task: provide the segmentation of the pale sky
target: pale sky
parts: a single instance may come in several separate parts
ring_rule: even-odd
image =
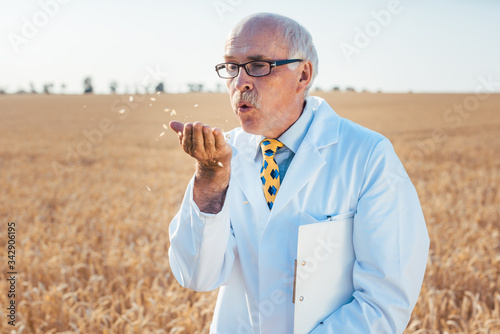
[[[153,86],[159,79],[165,83],[168,92],[186,92],[188,83],[203,83],[207,89],[215,89],[217,84],[225,84],[214,72],[214,65],[222,61],[224,41],[232,26],[245,16],[262,11],[273,12],[291,17],[304,25],[312,34],[319,56],[319,73],[314,86],[326,90],[338,85],[342,90],[348,86],[360,90],[391,92],[471,92],[480,84],[479,77],[489,78],[498,83],[495,87],[500,93],[500,0],[368,0],[346,1],[318,0],[305,1],[291,0],[195,0],[191,1],[153,0],[130,1],[106,0],[36,0],[14,1],[0,0],[0,87],[12,93],[20,89],[29,90],[31,81],[39,92],[44,83],[54,82],[54,93],[60,92],[61,84],[66,84],[66,93],[81,93],[83,78],[91,76],[96,93],[108,93],[110,81],[118,81],[118,92],[142,90],[145,83]]]

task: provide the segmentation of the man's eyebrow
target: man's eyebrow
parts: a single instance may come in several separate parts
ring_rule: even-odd
[[[250,60],[248,61],[259,60],[270,60],[270,58],[266,56],[260,55],[252,55],[254,56],[250,56],[246,58]]]
[[[245,56],[246,61],[264,60],[272,60],[270,57],[262,55],[251,55],[246,57]],[[231,62],[229,61],[234,61],[235,58],[231,56],[225,55],[224,57],[225,61]]]

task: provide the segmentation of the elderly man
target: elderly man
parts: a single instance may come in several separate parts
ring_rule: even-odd
[[[232,107],[242,126],[224,135],[220,130],[201,123],[171,122],[170,127],[178,134],[182,149],[196,160],[195,174],[188,186],[182,205],[169,228],[171,244],[169,251],[170,265],[177,280],[184,287],[201,292],[220,288],[210,333],[402,333],[406,327],[420,291],[426,265],[429,243],[426,227],[416,192],[388,140],[381,135],[339,117],[322,98],[308,96],[308,91],[317,73],[318,61],[311,35],[296,21],[276,14],[261,13],[245,18],[231,32],[226,41],[224,63],[216,66],[217,75],[226,80]],[[302,259],[309,246],[311,257]],[[300,270],[315,265],[302,273],[299,287]],[[297,297],[295,289],[303,289]],[[313,237],[312,245],[305,239]]]

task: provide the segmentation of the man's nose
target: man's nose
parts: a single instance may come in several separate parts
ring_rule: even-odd
[[[234,82],[236,90],[242,91],[251,90],[253,87],[253,77],[249,76],[246,71],[244,67],[241,67],[239,71],[239,72],[238,76],[234,78]]]

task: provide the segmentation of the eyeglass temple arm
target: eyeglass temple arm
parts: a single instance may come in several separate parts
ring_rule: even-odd
[[[289,59],[285,60],[276,61],[270,65],[274,66],[273,67],[287,64],[300,61],[303,61],[303,59]]]

